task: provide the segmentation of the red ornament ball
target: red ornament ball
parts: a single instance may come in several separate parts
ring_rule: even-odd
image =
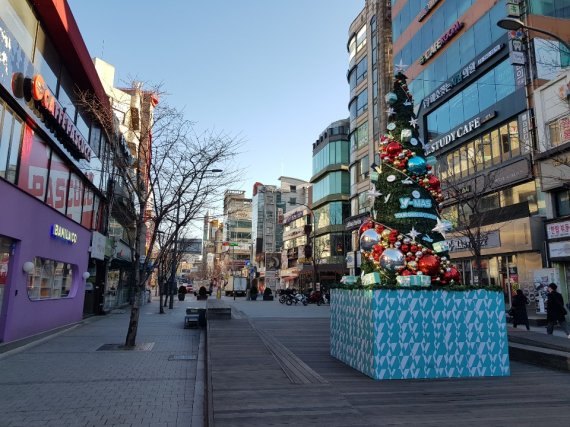
[[[409,276],[413,274],[411,271],[406,269],[407,270],[403,270],[400,274],[403,276]]]
[[[460,273],[456,268],[452,267],[449,270],[444,273],[444,279],[448,281],[452,281],[460,282],[461,277]]]
[[[439,273],[440,262],[434,255],[427,255],[422,256],[418,261],[418,269],[423,273],[427,275],[433,276]]]
[[[396,156],[401,152],[403,148],[401,144],[395,141],[388,144],[387,143],[385,150],[388,155],[392,156]]]
[[[428,180],[431,187],[432,188],[435,190],[439,189],[440,187],[440,181],[436,176],[432,175],[431,175]]]

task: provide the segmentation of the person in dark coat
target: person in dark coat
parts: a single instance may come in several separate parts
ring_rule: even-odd
[[[565,316],[567,312],[564,306],[562,295],[556,291],[557,285],[553,283],[549,283],[547,290],[548,294],[546,311],[547,310],[547,334],[553,334],[553,329],[557,322],[561,327],[565,332],[569,339],[570,337],[570,331],[566,322]]]
[[[528,298],[526,297],[521,289],[516,290],[516,294],[512,300],[513,318],[513,326],[515,329],[519,323],[525,325],[527,330],[530,330],[529,321],[527,313],[526,306],[529,302]]]

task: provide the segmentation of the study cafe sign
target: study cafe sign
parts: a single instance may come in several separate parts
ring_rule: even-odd
[[[15,97],[20,98],[24,98],[28,103],[32,103],[33,110],[54,134],[72,153],[76,158],[90,160],[92,152],[87,142],[75,125],[73,121],[66,112],[66,110],[56,99],[47,86],[42,75],[37,74],[30,78],[25,78],[22,73],[15,73],[12,78],[12,91]]]

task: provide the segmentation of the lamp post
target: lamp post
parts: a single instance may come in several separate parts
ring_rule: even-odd
[[[529,26],[525,24],[520,20],[515,18],[509,17],[501,19],[495,24],[501,28],[511,31],[517,31],[523,29],[529,30],[547,35],[555,39],[561,43],[569,52],[570,50],[570,44],[565,41],[555,34],[546,30],[541,29]]]

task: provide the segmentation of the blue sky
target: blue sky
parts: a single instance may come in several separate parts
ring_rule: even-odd
[[[284,175],[310,180],[312,144],[323,130],[333,121],[348,117],[347,107],[349,92],[346,76],[348,57],[346,49],[349,26],[364,6],[364,0],[202,0],[96,0],[68,0],[91,56],[98,56],[117,68],[116,83],[119,87],[132,79],[161,84],[169,94],[168,102],[184,111],[187,118],[195,122],[198,130],[214,129],[244,139],[243,153],[239,157],[239,166],[246,170],[245,178],[232,189],[243,189],[250,198],[253,182],[278,185],[278,177]]]

